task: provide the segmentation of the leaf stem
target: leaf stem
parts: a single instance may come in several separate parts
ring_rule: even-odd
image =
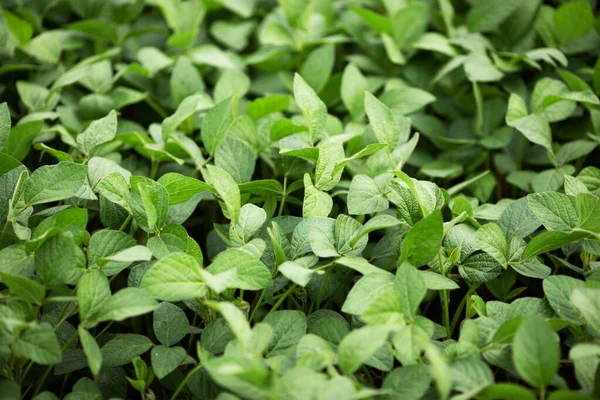
[[[203,367],[200,363],[189,372],[179,385],[176,390],[171,397],[170,400],[175,400],[177,399],[179,394],[183,389],[191,377],[198,371]]]
[[[276,311],[286,298],[296,289],[297,285],[298,284],[292,284],[288,289],[283,295],[271,309],[267,314],[267,316],[271,314]]]
[[[283,188],[282,198],[280,203],[278,212],[278,216],[280,216],[282,215],[284,206],[286,201],[287,193],[287,179],[288,179],[287,175],[288,174],[284,175]]]
[[[249,318],[249,323],[251,323],[252,322],[256,312],[260,307],[262,305],[262,301],[266,293],[268,287],[265,287],[262,291],[259,297],[255,306],[254,306]]]
[[[470,287],[468,291],[463,298],[459,304],[456,310],[452,320],[451,327],[451,334],[453,333],[456,328],[457,325],[460,317],[460,315],[466,304],[466,302],[469,296],[475,292],[479,288],[480,284],[479,283]]]
[[[48,366],[42,377],[37,385],[32,397],[34,397],[38,394],[41,389],[54,365],[49,365],[51,366]],[[63,353],[73,341],[74,341],[78,334],[78,333],[77,329],[71,336],[64,344],[61,349],[61,353]]]
[[[155,180],[156,176],[158,171],[159,161],[155,160],[152,160],[151,168],[150,171],[149,178]]]
[[[133,215],[129,214],[122,224],[119,229],[119,231],[123,232],[132,218],[132,216]]]
[[[449,312],[449,301],[448,292],[446,289],[442,289],[440,293],[441,300],[443,309],[443,313],[442,317],[443,323],[446,329],[448,338],[451,338],[452,332],[450,323]],[[445,273],[444,269],[443,258],[441,248],[438,252],[438,256],[440,268],[441,275],[445,277]]]

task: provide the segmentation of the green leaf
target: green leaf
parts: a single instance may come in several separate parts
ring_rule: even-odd
[[[29,153],[32,148],[32,142],[39,134],[43,124],[42,121],[29,121],[31,122],[22,123],[17,125],[11,129],[5,146],[2,150],[4,153],[9,154],[17,160],[22,161]],[[2,140],[0,139],[0,145]]]
[[[377,351],[386,341],[391,328],[384,326],[366,326],[349,333],[341,342],[338,351],[339,365],[343,372],[347,374],[353,373]]]
[[[561,42],[565,44],[572,42],[583,37],[594,26],[594,16],[589,2],[585,1],[575,1],[563,4],[557,9],[554,15],[554,21],[556,34]]]
[[[489,223],[479,228],[476,235],[478,242],[480,248],[494,258],[499,263],[506,268],[508,261],[508,243],[502,230],[496,223]]]
[[[354,176],[351,183],[348,195],[348,211],[350,215],[369,214],[383,211],[388,208],[389,203],[383,192],[374,180],[368,176],[363,174]]]
[[[97,316],[104,308],[104,306],[111,296],[110,286],[107,277],[99,270],[89,270],[81,278],[77,286],[77,297],[79,308],[79,315],[84,327],[93,327],[98,321]]]
[[[236,113],[234,106],[236,103],[232,97],[226,98],[228,99],[223,100],[210,109],[202,121],[201,136],[203,142],[208,152],[213,155],[219,143],[224,139]]]
[[[7,103],[5,102],[0,104],[0,150],[3,149],[8,139],[11,128],[11,121],[10,114]]]
[[[355,65],[351,63],[349,63],[344,70],[342,77],[341,88],[341,98],[346,108],[355,119],[357,119],[363,115],[365,100],[365,93],[368,89],[368,83],[366,79]]]
[[[530,209],[538,218],[547,229],[551,231],[557,231],[568,232],[577,227],[579,223],[578,221],[575,198],[560,193],[552,192],[536,193],[527,196],[528,204]]]
[[[579,223],[578,224],[581,229],[585,229],[596,233],[600,232],[600,199],[592,194],[585,193],[581,193],[576,195],[576,206]]]
[[[491,400],[500,398],[508,400],[534,400],[538,397],[531,391],[515,384],[509,383],[499,383],[489,386],[477,395],[483,400]]]
[[[117,130],[117,117],[115,112],[113,109],[106,117],[93,121],[86,130],[77,136],[77,142],[80,146],[82,151],[86,154],[90,154],[93,149],[99,145],[110,141],[115,137]]]
[[[138,288],[132,287],[121,289],[104,302],[101,309],[96,316],[98,321],[122,321],[129,318],[145,314],[152,311],[159,306],[154,299],[146,290]]]
[[[75,284],[78,278],[82,275],[85,265],[85,255],[75,242],[70,232],[65,232],[49,239],[38,249],[35,255],[35,267],[36,273],[41,282],[46,286],[53,287],[65,283]],[[60,259],[60,263],[55,262]]]
[[[267,214],[263,209],[252,204],[246,204],[241,207],[239,220],[235,226],[234,235],[241,240],[240,244],[246,244],[251,240],[253,236],[257,234],[267,220]]]
[[[304,175],[305,194],[303,203],[302,212],[304,218],[313,217],[324,217],[328,216],[332,209],[333,205],[333,200],[327,193],[317,189],[313,184],[308,173]]]
[[[218,254],[215,258],[212,263],[206,270],[214,274],[218,274],[233,270],[235,271],[235,276],[229,287],[247,290],[259,290],[265,288],[271,281],[271,274],[265,265],[257,258],[240,249],[234,248],[230,248]]]
[[[571,303],[575,306],[582,316],[584,320],[588,323],[590,327],[597,331],[600,329],[600,307],[599,294],[600,290],[597,288],[585,288],[576,288],[572,293],[570,297]]]
[[[319,135],[324,131],[327,114],[327,108],[315,92],[304,80],[297,72],[294,77],[294,97],[297,104],[308,123],[310,139],[313,144]]]
[[[78,329],[79,337],[85,354],[87,359],[90,370],[94,376],[97,376],[99,372],[102,365],[102,354],[100,348],[97,343],[95,339],[83,326],[79,326]]]
[[[183,310],[180,308],[168,302],[163,302],[154,310],[153,317],[153,326],[156,337],[164,346],[172,346],[179,342],[187,335],[190,328],[189,322]]]
[[[13,345],[13,352],[19,357],[29,359],[38,364],[45,365],[58,364],[61,360],[61,351],[53,328],[49,323],[45,322],[44,323],[36,324],[30,327],[26,328]]]
[[[80,188],[87,182],[87,168],[83,165],[70,162],[61,162],[54,165],[40,167],[34,171],[25,183],[22,194],[22,198],[28,206],[62,200],[69,198],[75,195]]]
[[[443,235],[443,227],[441,214],[438,210],[431,214],[414,225],[410,230],[403,241],[399,263],[402,264],[405,260],[417,267],[424,265],[431,261],[438,253],[440,249]]]
[[[195,112],[205,107],[206,107],[206,99],[205,95],[199,94],[195,94],[184,98],[178,106],[174,114],[164,119],[161,126],[162,136],[163,141],[167,142],[169,138],[174,131],[178,127],[191,116],[195,114]]]
[[[400,49],[402,49],[422,35],[426,30],[429,23],[430,15],[429,5],[425,3],[413,3],[405,6],[401,8],[393,15],[392,22],[394,40]]]
[[[201,274],[201,267],[193,256],[181,252],[170,254],[155,263],[144,275],[141,282],[141,288],[145,289],[158,299],[169,301],[179,301],[189,299],[202,297],[206,294],[207,288]]]
[[[526,260],[537,255],[554,250],[573,242],[580,240],[588,235],[587,233],[579,231],[567,233],[568,232],[554,231],[548,231],[540,234],[533,238],[527,245],[522,255],[522,260]]]
[[[0,277],[2,278],[2,282],[6,285],[13,294],[26,301],[33,304],[41,304],[45,296],[45,288],[37,282],[22,276],[3,273],[0,272]]]
[[[320,190],[327,191],[335,187],[339,181],[342,175],[341,170],[335,174],[332,173],[335,165],[345,157],[343,145],[341,143],[333,142],[332,143],[328,143],[319,147],[319,156],[315,170],[315,187]]]
[[[542,146],[552,153],[552,134],[548,122],[541,116],[536,114],[528,115],[525,102],[518,94],[512,93],[509,98],[508,109],[505,120],[507,125],[518,130],[531,142]]]
[[[268,315],[263,321],[271,326],[273,330],[273,334],[266,353],[266,357],[272,357],[283,354],[289,354],[293,352],[301,338],[306,334],[307,326],[307,321],[306,316],[302,311],[288,310],[274,312]]]
[[[402,262],[399,266],[396,274],[395,283],[395,288],[400,297],[401,302],[404,315],[409,319],[413,320],[417,310],[426,293],[426,283],[422,275],[417,268],[407,262]]]
[[[215,165],[221,168],[230,174],[237,183],[245,183],[250,181],[255,169],[255,154],[252,148],[242,140],[238,140],[231,137],[227,137],[219,144],[215,152]]]
[[[165,226],[169,203],[169,195],[166,189],[158,183],[150,179],[142,177],[131,177],[131,206],[134,218],[141,228],[150,233],[159,231]]]
[[[538,387],[544,387],[552,380],[558,370],[560,359],[560,349],[558,340],[554,332],[548,324],[539,316],[531,315],[526,318],[517,331],[514,337],[513,344],[513,360],[516,370],[523,379],[533,386]]]
[[[561,275],[553,275],[547,277],[543,282],[544,293],[548,301],[553,309],[560,318],[578,325],[582,324],[581,323],[578,312],[571,302],[571,296],[575,289],[583,288],[584,283],[583,281],[567,276]]]
[[[452,364],[451,372],[454,389],[460,392],[468,395],[473,392],[478,391],[494,383],[494,374],[488,365],[483,361],[478,358],[472,357],[465,357],[458,360]]]
[[[374,96],[367,92],[365,93],[364,104],[365,110],[374,133],[380,143],[386,144],[390,145],[390,149],[394,149],[399,142],[405,142],[408,138],[408,132],[402,132],[398,123],[391,110]]]
[[[185,203],[187,201],[194,195],[211,189],[211,187],[205,183],[197,179],[176,173],[172,172],[168,172],[160,177],[157,182],[167,190],[169,197],[169,206]]]
[[[510,0],[506,1],[500,0],[490,0],[492,1],[481,2],[483,1],[476,2],[467,15],[467,26],[471,32],[487,32],[495,29],[517,9],[520,3],[518,0]]]
[[[163,345],[159,345],[152,349],[151,354],[151,360],[152,368],[158,379],[161,379],[165,377],[175,370],[184,360],[187,354],[185,349],[182,347],[174,347],[170,348]]]
[[[206,182],[214,188],[214,190],[224,204],[224,209],[227,213],[227,216],[234,224],[238,222],[241,205],[240,191],[236,183],[231,176],[221,168],[207,164],[206,169],[203,173]]]
[[[138,334],[119,334],[113,339],[109,341],[101,348],[101,352],[103,361],[103,366],[108,367],[115,367],[129,364],[133,359],[133,358],[142,354],[149,350],[153,345],[151,341],[148,337]]]
[[[325,86],[330,77],[335,61],[335,47],[330,44],[326,44],[313,50],[308,56],[304,62],[300,71],[301,76],[305,77],[306,83],[318,94]]]
[[[413,365],[400,367],[393,370],[386,376],[382,385],[382,389],[389,389],[393,391],[394,395],[400,398],[408,400],[419,400],[426,392],[428,390],[432,380],[431,373],[428,366],[423,364],[419,364],[417,365]]]
[[[386,294],[394,291],[394,279],[392,274],[381,272],[383,273],[372,273],[365,276],[356,282],[348,294],[342,308],[342,312],[355,315],[360,315],[367,310],[370,305],[377,301],[378,298]]]

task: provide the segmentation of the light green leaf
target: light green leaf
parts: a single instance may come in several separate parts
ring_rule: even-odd
[[[13,345],[13,352],[19,357],[29,359],[38,364],[45,365],[58,364],[61,360],[61,353],[57,339],[53,328],[49,323],[46,322],[34,325],[25,329]]]
[[[103,361],[103,366],[108,367],[115,367],[129,364],[133,358],[142,354],[149,350],[153,345],[151,341],[148,337],[138,334],[119,334],[113,339],[109,341],[101,348],[101,352]]]
[[[19,275],[14,275],[0,272],[0,276],[3,282],[14,295],[32,304],[41,304],[45,296],[45,288],[35,281]]]
[[[77,287],[77,296],[79,308],[79,315],[84,327],[92,327],[98,322],[97,317],[100,312],[104,309],[104,306],[111,296],[110,286],[107,277],[99,270],[88,270],[79,281]]]
[[[437,255],[441,245],[443,233],[443,227],[441,214],[438,210],[431,214],[414,225],[410,230],[403,241],[399,263],[406,261],[417,267],[427,264]]]
[[[597,288],[576,288],[572,293],[570,297],[570,301],[577,309],[584,319],[596,332],[600,331],[600,290]]]
[[[200,271],[201,267],[193,256],[181,252],[177,253],[172,253],[155,263],[144,275],[141,282],[141,288],[145,289],[158,299],[169,301],[178,301],[201,297],[206,294],[207,288]]]
[[[571,296],[575,289],[583,288],[584,282],[582,281],[568,276],[560,275],[554,275],[552,276],[548,276],[543,282],[544,293],[548,301],[553,309],[560,318],[573,323],[577,325],[581,324],[578,311],[570,301]]]
[[[235,181],[227,172],[220,168],[212,165],[207,165],[206,169],[203,173],[206,182],[213,187],[215,192],[220,198],[224,204],[224,209],[227,213],[227,217],[235,224],[238,222],[241,205],[240,191]]]
[[[350,62],[345,68],[342,76],[341,89],[341,98],[346,108],[353,117],[353,118],[357,119],[363,115],[365,100],[365,93],[368,89],[368,83],[366,79],[355,65]]]
[[[528,204],[530,209],[538,218],[547,229],[551,231],[557,231],[568,232],[577,227],[579,223],[577,215],[576,202],[575,198],[564,194],[553,192],[531,194],[527,196]]]
[[[133,287],[121,289],[108,299],[102,306],[95,318],[99,321],[121,321],[135,316],[142,315],[154,310],[159,305],[150,294],[146,290]]]
[[[27,180],[23,189],[22,197],[27,205],[34,205],[67,199],[75,195],[78,191],[87,181],[87,168],[83,165],[70,162],[61,162],[54,165],[38,167]]]
[[[202,121],[201,134],[202,140],[207,151],[212,155],[215,151],[218,145],[225,137],[234,119],[236,112],[234,107],[237,102],[231,97],[223,100],[210,109]]]
[[[154,310],[153,317],[153,324],[154,332],[158,340],[165,346],[172,346],[179,342],[187,335],[190,328],[190,325],[184,311],[180,308],[168,302],[163,302]]]
[[[330,77],[335,61],[335,47],[331,44],[326,44],[313,50],[308,56],[304,62],[300,71],[300,75],[305,79],[307,84],[318,94],[325,86]]]
[[[409,319],[414,319],[417,310],[427,291],[425,280],[417,268],[407,262],[402,262],[399,266],[396,274],[395,283],[395,289],[399,295],[404,315]]]
[[[272,357],[283,354],[289,354],[294,351],[296,346],[302,337],[306,334],[307,326],[307,321],[306,316],[303,311],[288,310],[272,312],[263,321],[271,326],[273,330],[273,334],[266,353],[266,357]]]
[[[328,216],[332,209],[333,205],[333,200],[327,193],[317,189],[313,184],[308,173],[307,172],[304,176],[305,193],[302,210],[304,218],[321,216],[324,217]]]
[[[131,206],[134,218],[141,228],[150,233],[160,231],[165,225],[167,216],[169,201],[169,195],[166,189],[158,183],[150,179],[142,177],[131,177]]]
[[[391,110],[374,96],[367,92],[364,98],[364,104],[365,110],[374,133],[380,143],[386,144],[390,145],[390,149],[394,149],[399,142],[404,142],[408,139],[407,132],[404,136],[398,123]]]
[[[589,2],[583,1],[572,2],[561,4],[554,14],[554,21],[556,34],[561,42],[565,44],[572,42],[581,38],[594,26],[594,16]]]
[[[494,258],[499,263],[506,268],[508,261],[508,243],[502,229],[495,223],[489,223],[479,228],[476,234],[478,242],[480,248]]]
[[[218,254],[207,269],[209,273],[217,274],[232,270],[236,271],[235,276],[229,287],[247,290],[260,290],[267,286],[271,281],[271,274],[265,265],[257,257],[253,257],[243,250],[235,248],[230,248]]]
[[[162,379],[175,370],[185,358],[187,354],[185,349],[182,347],[174,347],[170,348],[164,345],[160,345],[151,350],[151,362],[152,368],[158,379]]]
[[[297,104],[308,122],[311,143],[314,143],[325,127],[327,114],[327,110],[326,106],[311,87],[308,85],[300,75],[296,73],[294,77],[294,97]]]
[[[82,325],[78,327],[79,338],[81,343],[88,362],[88,365],[93,376],[97,376],[99,372],[102,365],[102,354],[100,348],[97,343],[95,339]]]
[[[348,211],[350,215],[369,214],[383,211],[388,208],[389,203],[383,192],[374,180],[368,176],[363,174],[354,176],[351,183],[348,195]]]
[[[338,351],[339,366],[345,374],[349,374],[355,371],[375,353],[377,349],[384,345],[390,332],[390,328],[386,326],[365,326],[349,333],[341,342]]]
[[[560,349],[557,337],[549,325],[540,317],[535,315],[531,315],[522,323],[514,337],[512,354],[515,367],[521,377],[531,385],[537,387],[544,387],[551,381],[558,370],[560,358]]]

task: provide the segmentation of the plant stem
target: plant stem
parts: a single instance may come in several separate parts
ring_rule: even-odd
[[[198,371],[203,367],[200,363],[189,372],[179,385],[176,390],[171,397],[170,400],[175,400],[177,399],[179,394],[183,389],[191,377]]]
[[[39,392],[53,367],[53,365],[50,365],[46,370],[43,375],[38,384],[34,392],[32,397],[35,397]],[[67,341],[66,341],[61,349],[61,353],[63,353],[73,341],[74,341],[78,334],[77,330],[75,330],[75,331]]]
[[[154,180],[156,177],[158,171],[159,161],[155,160],[153,160],[151,166],[149,177]]]
[[[282,197],[279,208],[278,212],[278,216],[281,216],[283,212],[283,208],[285,204],[287,195],[286,190],[287,192],[287,175],[284,176],[283,187],[283,192]]]
[[[473,92],[476,104],[477,117],[476,120],[476,127],[475,125],[476,133],[480,136],[484,136],[483,127],[483,101],[479,87],[477,83],[473,81]]]
[[[441,300],[443,309],[443,314],[442,316],[443,324],[446,328],[448,338],[451,338],[452,333],[450,324],[449,313],[449,303],[448,292],[446,289],[442,289],[440,293]],[[441,276],[445,276],[443,258],[441,250],[438,251],[438,256],[440,267]]]
[[[113,323],[115,321],[110,321],[95,337],[96,340],[103,334],[108,330]]]
[[[456,310],[452,320],[451,327],[451,334],[453,333],[456,328],[457,325],[460,317],[460,315],[466,304],[466,302],[469,296],[473,293],[479,288],[480,284],[476,284],[472,286],[471,286],[459,304]]]
[[[2,248],[5,234],[7,232],[9,224],[9,221],[7,217],[7,220],[5,224],[4,225],[2,232],[0,236],[0,248]]]
[[[271,309],[267,314],[267,316],[276,311],[286,298],[296,289],[297,285],[298,284],[292,284],[284,294]]]
[[[256,312],[260,307],[262,305],[262,301],[266,293],[267,289],[268,288],[264,288],[261,293],[255,306],[254,306],[249,318],[249,322],[252,322]]]
[[[131,214],[129,214],[122,224],[119,229],[119,231],[123,232],[132,218]]]

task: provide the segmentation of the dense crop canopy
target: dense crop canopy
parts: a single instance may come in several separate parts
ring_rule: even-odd
[[[2,0],[0,11],[0,398],[5,399],[262,399],[266,400],[435,399],[583,399],[600,397],[600,136],[600,21],[597,0]]]

